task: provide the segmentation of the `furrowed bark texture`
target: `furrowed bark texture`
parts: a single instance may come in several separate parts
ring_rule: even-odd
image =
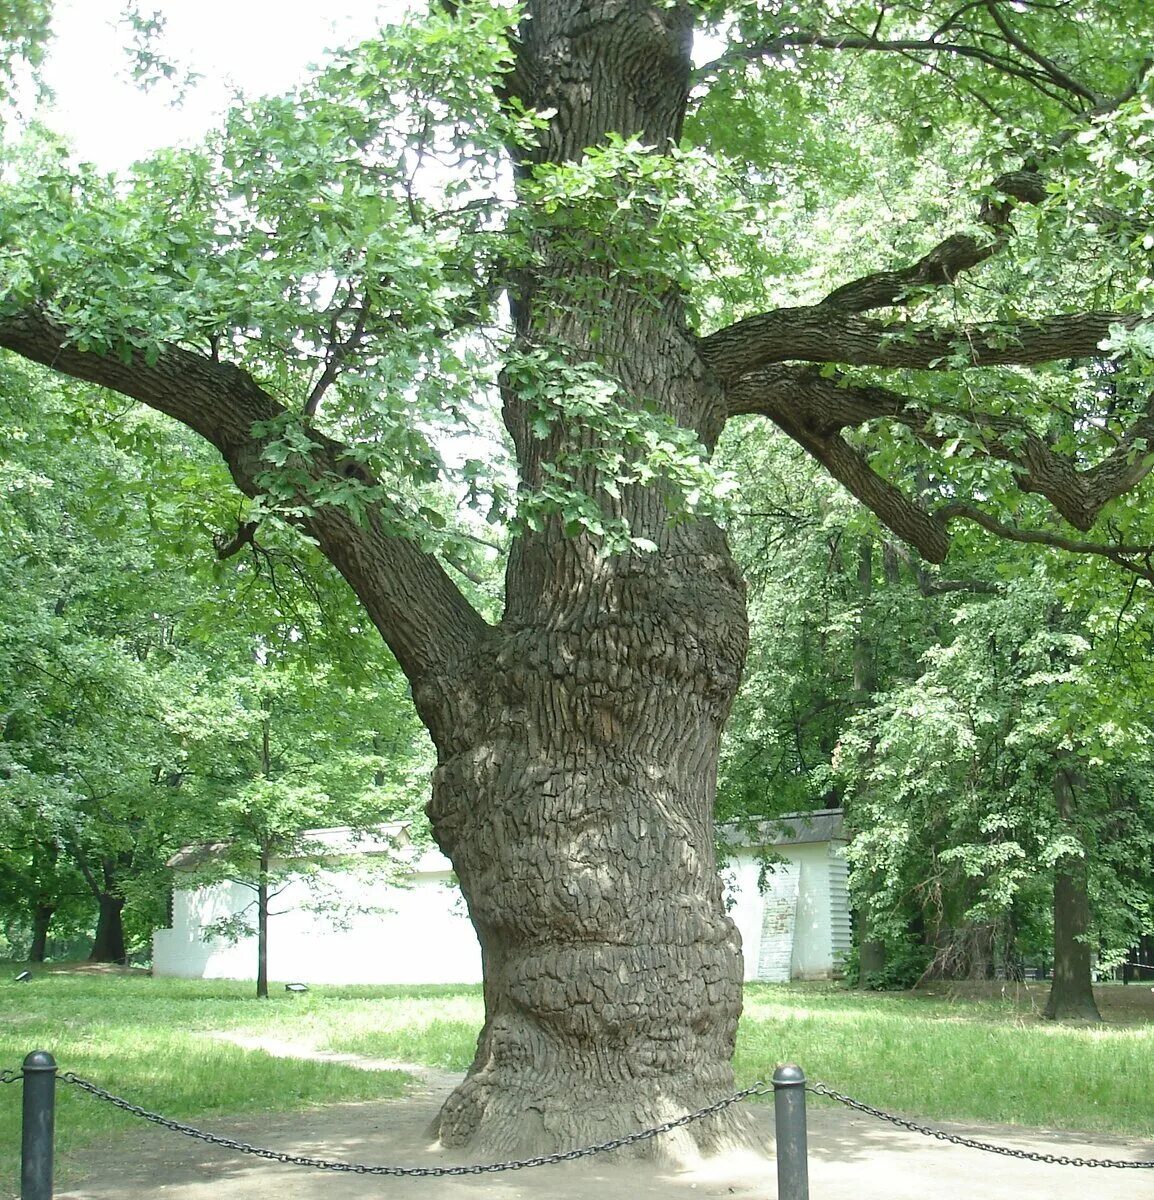
[[[469,746],[441,757],[430,811],[437,839],[455,864],[483,948],[486,1016],[474,1065],[443,1109],[437,1130],[443,1142],[506,1154],[587,1143],[656,1124],[728,1094],[742,977],[739,938],[723,907],[711,831],[719,736],[743,666],[747,635],[742,586],[718,529],[704,522],[671,527],[660,493],[633,488],[615,504],[635,532],[658,543],[659,553],[600,558],[589,537],[565,538],[557,522],[520,540],[508,568],[506,613],[473,686],[479,702]],[[664,146],[679,130],[688,77],[688,29],[683,12],[640,3],[554,3],[531,5],[518,71],[533,106],[558,110],[538,153],[544,161],[574,161],[613,130]],[[541,266],[515,296],[515,317],[522,344],[562,347],[573,360],[609,363],[626,396],[651,401],[709,439],[717,434],[722,402],[698,357],[676,296],[641,296],[592,250],[587,260],[557,249],[544,228],[537,245]],[[504,412],[529,487],[558,454],[592,445],[598,434],[571,427],[542,440],[529,432],[525,402],[507,381]],[[743,1118],[726,1114],[666,1142],[657,1152],[719,1148],[743,1137]]]

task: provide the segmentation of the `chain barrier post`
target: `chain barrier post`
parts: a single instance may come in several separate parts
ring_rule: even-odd
[[[52,1055],[44,1050],[28,1053],[23,1062],[22,1156],[21,1161],[21,1200],[52,1200],[56,1079],[58,1066]]]
[[[778,1200],[809,1200],[806,1107],[806,1078],[801,1068],[793,1064],[781,1064],[776,1067],[772,1078],[775,1108],[775,1131],[778,1189]]]

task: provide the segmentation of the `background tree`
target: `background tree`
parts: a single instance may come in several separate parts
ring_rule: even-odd
[[[76,389],[63,389],[38,372],[9,368],[0,397],[3,407],[0,579],[11,599],[0,622],[0,672],[6,704],[0,750],[0,824],[6,848],[0,904],[31,937],[30,957],[43,957],[50,921],[64,915],[69,932],[95,921],[91,958],[123,962],[130,950],[146,952],[152,929],[163,920],[172,877],[164,864],[183,845],[233,834],[233,808],[246,784],[241,746],[255,742],[258,763],[271,710],[254,694],[263,687],[277,700],[279,726],[293,728],[298,792],[310,776],[315,796],[340,795],[346,814],[411,815],[422,760],[406,698],[390,677],[384,649],[346,622],[361,620],[343,593],[304,573],[302,562],[276,549],[274,529],[263,544],[245,543],[245,555],[220,561],[202,523],[210,514],[202,493],[213,485],[213,468],[147,415],[110,425],[98,405],[83,411]],[[296,691],[259,683],[267,673],[254,658],[288,657]],[[286,773],[282,751],[267,770]]]
[[[502,1152],[588,1140],[685,1110],[727,1091],[741,987],[739,949],[713,866],[711,819],[719,739],[743,666],[747,637],[742,580],[711,514],[714,488],[703,464],[726,422],[743,415],[773,421],[928,561],[941,561],[957,521],[1105,557],[1146,579],[1149,543],[1092,531],[1109,504],[1147,478],[1146,162],[1145,5],[1093,3],[1073,17],[1063,6],[803,5],[532,1],[522,11],[457,4],[348,52],[290,97],[240,105],[208,149],[161,155],[118,183],[75,168],[52,143],[18,149],[0,205],[5,223],[0,345],[172,415],[217,447],[254,520],[273,512],[311,538],[351,585],[404,671],[439,754],[429,817],[460,879],[484,953],[486,1018],[473,1068],[441,1112],[441,1139]],[[497,388],[516,463],[518,500],[500,620],[488,620],[436,553],[469,541],[426,497],[445,475],[488,516],[509,490],[507,466],[466,457],[451,471],[437,431],[491,429]],[[818,288],[777,237],[804,219],[845,219],[863,178],[898,196],[928,166],[942,186],[931,204],[920,186],[894,219],[845,239],[835,289]],[[812,178],[837,173],[847,204],[787,220]],[[1106,346],[1118,356],[1119,382],[1107,402],[1085,364]],[[729,48],[705,67],[691,61],[695,24],[723,32]],[[740,1135],[728,1113],[695,1130],[706,1148]]]
[[[428,762],[414,752],[414,722],[382,671],[375,686],[352,687],[286,647],[282,653],[260,645],[258,658],[245,675],[233,674],[223,703],[219,683],[210,703],[225,715],[231,728],[223,738],[219,728],[189,755],[191,770],[203,755],[203,773],[198,790],[206,810],[200,821],[201,837],[209,837],[208,855],[186,882],[205,884],[226,880],[252,891],[253,902],[206,932],[235,941],[256,932],[256,996],[267,999],[270,919],[286,909],[275,902],[292,883],[309,885],[309,907],[340,925],[354,910],[326,892],[320,870],[360,871],[353,842],[373,834],[385,821],[417,821],[417,837],[424,835],[421,810],[426,799]],[[337,854],[318,833],[335,826],[347,827],[349,846]],[[377,876],[390,865],[378,863]]]

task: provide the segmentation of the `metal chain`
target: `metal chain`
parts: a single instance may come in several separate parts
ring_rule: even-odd
[[[22,1079],[22,1072],[17,1070],[10,1069],[0,1070],[0,1085],[15,1083]]]
[[[1154,1169],[1154,1160],[1144,1162],[1127,1160],[1089,1159],[1018,1149],[985,1142],[921,1125],[870,1106],[830,1088],[822,1082],[807,1085],[807,1090],[817,1095],[828,1097],[850,1108],[916,1133],[961,1146],[1025,1160],[1064,1166]]]
[[[60,1075],[62,1080],[144,1120],[197,1139],[245,1154],[287,1164],[356,1174],[413,1177],[435,1177],[477,1175],[536,1167],[578,1159],[622,1148],[658,1136],[715,1114],[753,1094],[766,1094],[770,1089],[764,1083],[759,1083],[690,1113],[657,1126],[597,1144],[568,1151],[491,1164],[442,1167],[407,1167],[358,1164],[291,1154],[258,1147],[230,1138],[206,1132],[169,1119],[131,1103],[72,1073]]]

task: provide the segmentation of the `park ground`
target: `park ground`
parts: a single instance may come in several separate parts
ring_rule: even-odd
[[[431,1167],[467,1162],[430,1144],[428,1125],[468,1057],[478,999],[472,989],[378,996],[339,990],[257,1004],[236,985],[186,984],[67,971],[0,990],[0,1068],[55,1029],[54,1051],[63,1066],[145,1105],[238,1140],[292,1153],[366,1163]],[[1102,988],[1105,1027],[1056,1026],[1039,1019],[1043,988],[942,988],[930,994],[862,996],[831,988],[751,988],[738,1058],[739,1086],[769,1075],[773,1062],[792,1057],[809,1065],[809,1074],[875,1105],[934,1126],[1015,1149],[1067,1156],[1154,1161],[1154,998],[1148,986]],[[58,1200],[124,1200],[158,1194],[174,1200],[243,1200],[281,1194],[299,1200],[379,1196],[457,1200],[547,1196],[552,1200],[640,1200],[661,1196],[773,1197],[776,1193],[770,1105],[750,1103],[764,1154],[669,1167],[599,1158],[511,1173],[437,1179],[383,1179],[265,1162],[124,1117],[86,1096],[65,1095],[61,1107]],[[810,1172],[814,1200],[922,1197],[945,1189],[984,1200],[1028,1200],[1103,1191],[1154,1200],[1154,1171],[1066,1167],[984,1153],[911,1133],[824,1100],[810,1106]],[[0,1163],[14,1160],[15,1130],[3,1110],[18,1108],[19,1087],[0,1089]],[[11,1172],[0,1184],[0,1198],[16,1195]],[[208,1095],[223,1074],[230,1087]]]
[[[261,1200],[271,1196],[290,1196],[297,1200],[366,1200],[383,1196],[406,1200],[650,1200],[698,1197],[769,1198],[777,1195],[770,1107],[760,1104],[754,1110],[764,1155],[747,1154],[674,1167],[593,1159],[517,1172],[450,1178],[382,1179],[266,1162],[197,1142],[168,1131],[147,1129],[75,1157],[69,1167],[81,1175],[57,1200],[134,1200],[155,1195],[171,1200]],[[1052,1200],[1107,1190],[1123,1197],[1154,1197],[1154,1171],[1067,1167],[999,1156],[933,1140],[842,1109],[825,1108],[810,1112],[810,1188],[816,1200],[921,1200],[930,1195],[954,1195],[993,1200]],[[358,1163],[437,1167],[470,1161],[431,1146],[426,1130],[450,1083],[446,1078],[426,1078],[404,1099],[333,1107],[315,1112],[223,1121],[217,1128],[238,1140],[317,1157],[334,1157]],[[994,1142],[1009,1148],[1059,1156],[1154,1160],[1154,1145],[1103,1135],[1090,1139],[1074,1134],[947,1123],[947,1131]]]

